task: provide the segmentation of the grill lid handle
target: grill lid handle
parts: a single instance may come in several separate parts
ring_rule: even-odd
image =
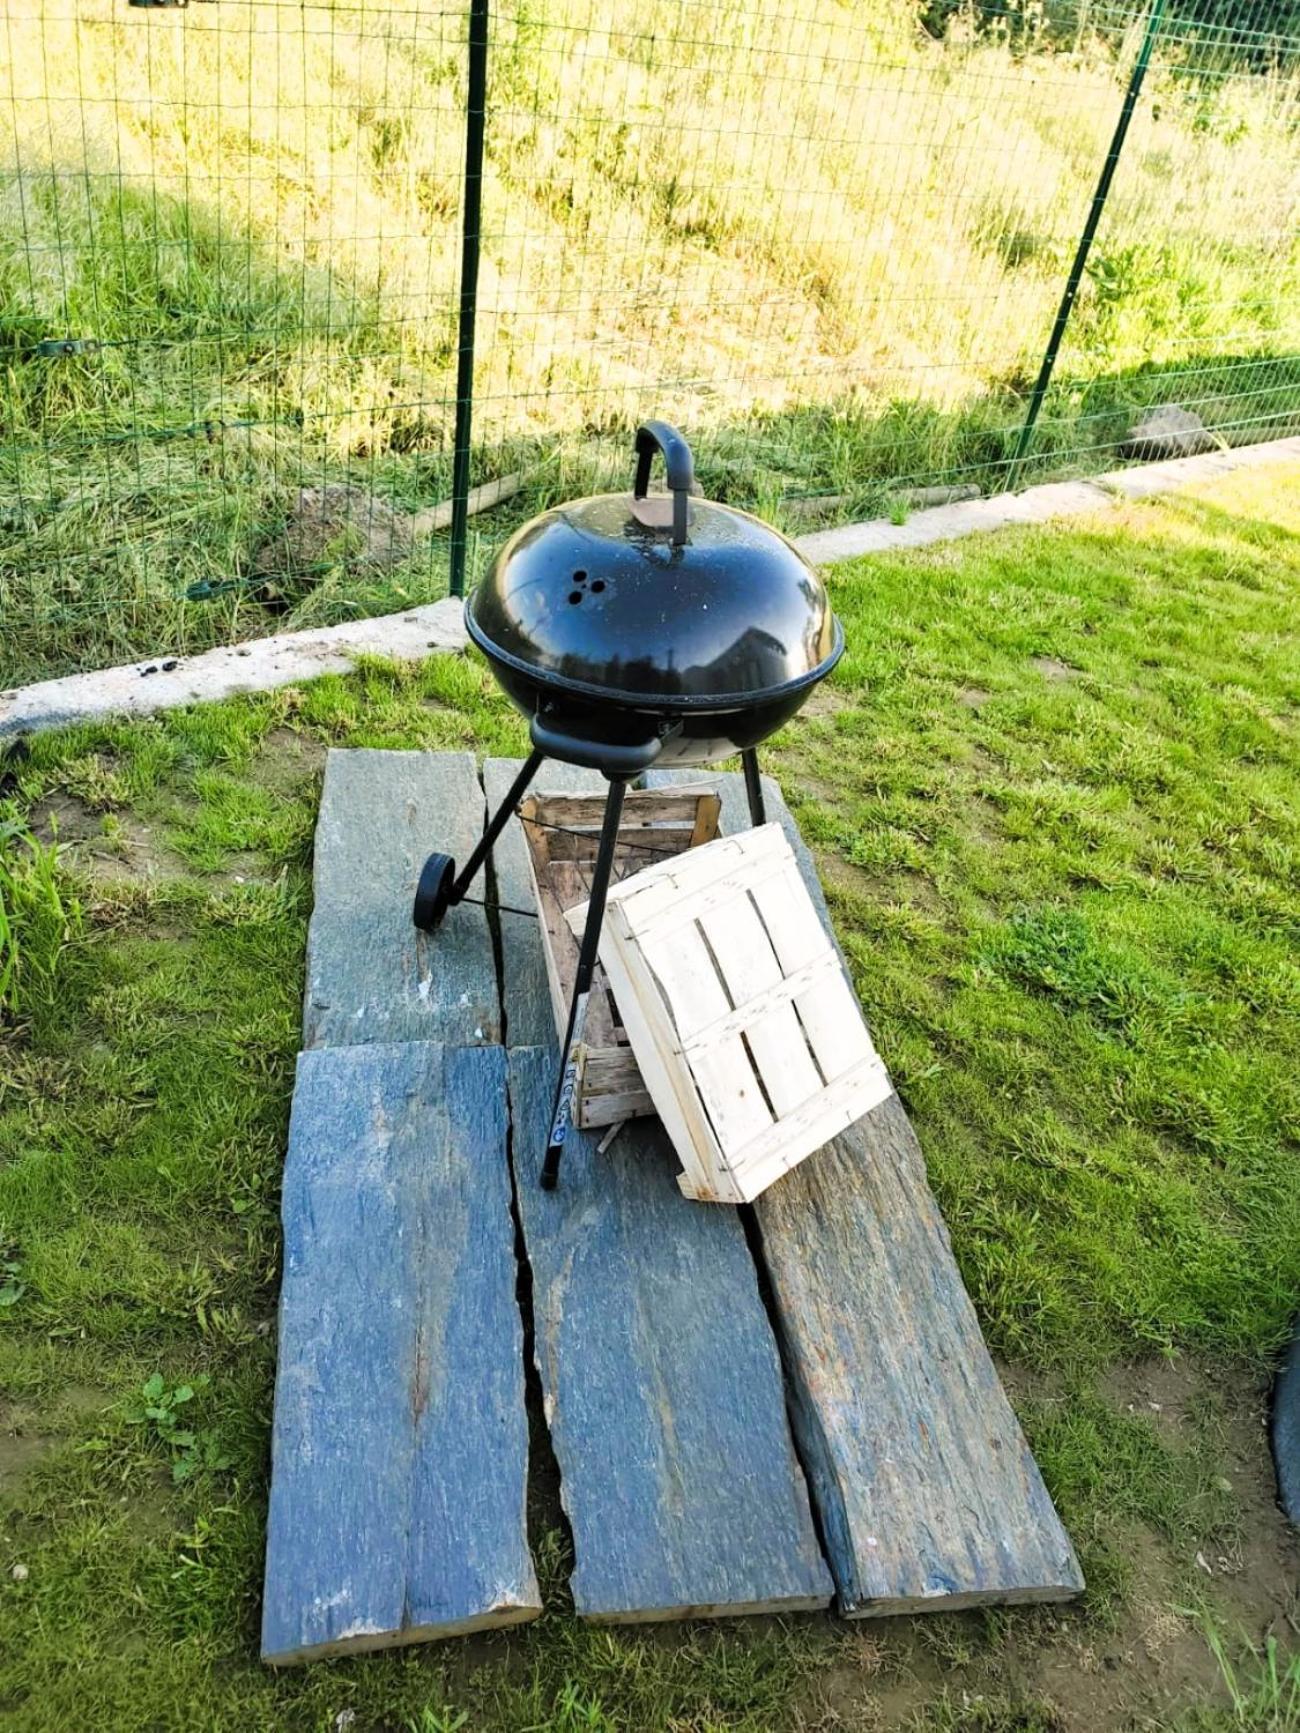
[[[672,496],[671,540],[675,547],[685,544],[687,537],[689,498],[694,486],[693,458],[686,440],[678,430],[666,422],[654,420],[639,425],[635,436],[636,466],[633,494],[633,516],[646,527],[655,528],[667,527],[658,501],[646,498],[654,452],[660,451],[664,457],[667,482]]]

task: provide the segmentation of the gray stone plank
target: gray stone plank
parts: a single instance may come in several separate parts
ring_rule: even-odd
[[[534,1285],[535,1353],[577,1557],[572,1586],[578,1615],[594,1621],[620,1622],[825,1607],[833,1588],[812,1527],[805,1483],[791,1444],[779,1360],[739,1216],[732,1210],[690,1203],[678,1191],[671,1149],[657,1120],[632,1121],[603,1155],[596,1155],[600,1132],[569,1132],[558,1190],[545,1194],[537,1184],[556,1074],[553,1050],[532,1047],[510,1053],[510,1089],[519,1206]]]
[[[896,1095],[766,1191],[753,1205],[790,1383],[797,1439],[812,1483],[842,1611],[857,1616],[1071,1597],[1083,1587],[1077,1560],[992,1364],[926,1176],[922,1152]],[[813,862],[774,780],[764,778],[768,815],[781,823],[796,850],[808,887],[825,918],[825,904]],[[724,831],[749,825],[741,777],[719,775]]]
[[[331,1047],[373,1042],[438,1041],[453,1045],[489,1044],[500,1039],[499,998],[490,932],[484,908],[468,902],[450,910],[436,935],[420,934],[411,921],[411,907],[419,870],[435,849],[464,862],[483,830],[485,804],[473,757],[468,754],[360,750],[332,750],[328,757],[315,843],[314,907],[309,930],[304,1015],[304,1047]]]
[[[316,1050],[300,1055],[283,1189],[284,1252],[262,1643],[263,1658],[274,1665],[379,1648],[528,1620],[541,1610],[526,1534],[527,1431],[506,1142],[506,1076],[503,1050],[415,1043]]]
[[[906,1114],[895,1095],[755,1200],[755,1210],[791,1383],[796,1430],[810,1475],[843,1610],[852,1617],[1068,1598],[1083,1587],[1075,1555],[993,1366],[964,1286]]]

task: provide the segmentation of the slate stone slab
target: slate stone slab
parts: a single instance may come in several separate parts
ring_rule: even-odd
[[[796,1435],[811,1481],[842,1611],[854,1616],[1069,1598],[1084,1586],[1077,1560],[996,1374],[951,1251],[948,1233],[927,1182],[924,1159],[901,1104],[894,1096],[763,1194],[753,1206],[791,1389]],[[767,812],[789,835],[815,903],[827,913],[814,865],[775,782],[764,778]],[[749,821],[740,775],[719,776],[723,830],[745,829]]]
[[[554,1052],[535,1048],[511,1051],[510,1090],[519,1206],[534,1286],[535,1354],[577,1555],[572,1585],[578,1615],[595,1621],[618,1622],[820,1608],[827,1604],[833,1587],[818,1547],[786,1417],[779,1360],[739,1218],[734,1211],[691,1204],[677,1189],[671,1151],[657,1120],[632,1121],[602,1156],[599,1131],[568,1134],[558,1190],[544,1194],[538,1183],[556,1071]]]
[[[499,999],[491,937],[484,908],[468,902],[450,910],[436,935],[420,934],[411,922],[411,907],[420,868],[435,849],[464,861],[483,830],[485,805],[474,761],[469,754],[334,749],[328,756],[315,844],[314,907],[309,930],[303,1044],[310,1049],[373,1042],[438,1041],[460,1045],[490,1044],[500,1039]]]
[[[1070,1598],[1084,1586],[1077,1561],[985,1347],[904,1110],[895,1095],[758,1199],[755,1208],[790,1374],[797,1434],[811,1478],[844,1613],[855,1616]]]
[[[262,1645],[263,1659],[279,1665],[516,1623],[535,1617],[541,1605],[526,1537],[527,1434],[506,1145],[506,1076],[503,1050],[418,1043],[322,1049],[300,1055],[283,1189],[284,1254]]]

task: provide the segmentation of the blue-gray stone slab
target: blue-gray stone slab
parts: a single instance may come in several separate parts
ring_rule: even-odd
[[[825,1607],[833,1590],[810,1517],[806,1486],[789,1435],[779,1359],[740,1220],[735,1211],[692,1204],[678,1192],[670,1147],[657,1119],[628,1124],[603,1156],[597,1153],[600,1132],[569,1132],[558,1190],[543,1193],[537,1181],[548,1127],[556,1060],[551,1047],[510,1052],[511,1104],[519,1207],[533,1280],[535,1354],[575,1547],[574,1600],[580,1617],[608,1623]]]
[[[463,863],[483,830],[485,803],[474,760],[470,754],[335,749],[328,756],[315,842],[314,905],[308,936],[303,1045],[308,1048],[375,1042],[436,1041],[460,1045],[489,1044],[500,1040],[499,994],[487,914],[480,905],[466,902],[450,910],[435,935],[422,934],[412,925],[411,908],[420,869],[430,852],[445,852]]]
[[[526,1536],[527,1432],[507,1149],[507,1078],[501,1048],[453,1048],[422,1042],[318,1049],[300,1055],[283,1188],[284,1252],[262,1643],[263,1658],[274,1665],[384,1647],[525,1621],[540,1612],[540,1601]]]
[[[692,1204],[677,1190],[675,1160],[658,1120],[642,1119],[625,1126],[603,1157],[594,1153],[603,1133],[569,1133],[558,1192],[542,1194],[536,1180],[549,1110],[557,1040],[537,922],[502,913],[503,1014],[511,1053],[513,1140],[521,1217],[533,1279],[536,1356],[577,1554],[572,1588],[580,1615],[611,1622],[825,1606],[831,1585],[810,1524],[805,1482],[793,1454],[776,1349],[741,1224],[734,1212]],[[501,901],[529,908],[532,895],[522,826],[511,821],[493,851],[496,892]],[[600,774],[548,761],[533,784],[536,792],[599,793],[606,785]],[[519,768],[518,760],[488,759],[483,776],[490,811],[503,798]]]
[[[952,1253],[948,1233],[928,1184],[923,1156],[902,1105],[895,1095],[775,1184],[755,1202],[754,1211],[790,1385],[796,1435],[812,1486],[842,1612],[858,1616],[1069,1598],[1084,1587],[1077,1560],[994,1368]],[[815,866],[775,782],[764,778],[768,817],[781,823],[797,854],[810,891],[831,930]],[[734,832],[750,824],[740,776],[719,775],[723,829]],[[652,783],[683,779],[651,775]]]

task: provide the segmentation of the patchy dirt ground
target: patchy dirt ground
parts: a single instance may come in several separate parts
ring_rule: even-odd
[[[850,707],[850,700],[838,689],[827,683],[816,686],[805,702],[804,709],[809,716],[818,717],[831,715]]]
[[[258,547],[253,557],[253,570],[261,578],[281,576],[308,579],[336,564],[387,571],[409,557],[415,542],[411,519],[365,489],[349,485],[332,483],[319,487],[304,487],[287,507],[281,528]]]
[[[327,745],[316,737],[299,732],[287,726],[281,726],[270,731],[266,736],[258,753],[256,773],[259,781],[276,792],[301,794],[305,781],[322,773],[328,753]]]
[[[1071,681],[1079,678],[1080,671],[1054,656],[1038,656],[1031,658],[1031,666],[1049,682]]]
[[[30,814],[33,832],[44,842],[56,841],[66,850],[69,863],[96,882],[121,879],[147,883],[182,877],[188,872],[184,863],[152,826],[130,812],[108,813],[97,811],[76,796],[56,792],[39,801]]]
[[[15,1490],[27,1471],[44,1457],[56,1442],[33,1428],[32,1424],[17,1411],[7,1406],[0,1410],[0,1492],[9,1493]]]
[[[1102,1394],[1121,1411],[1149,1416],[1174,1449],[1190,1448],[1203,1427],[1211,1428],[1224,1478],[1230,1480],[1236,1515],[1230,1541],[1181,1556],[1151,1531],[1135,1524],[1130,1536],[1131,1579],[1126,1600],[1108,1629],[1088,1625],[1068,1607],[926,1620],[865,1621],[849,1631],[844,1663],[818,1677],[806,1714],[810,1730],[902,1728],[946,1691],[960,1726],[1048,1728],[1064,1733],[1126,1733],[1171,1727],[1196,1704],[1226,1702],[1218,1665],[1206,1642],[1204,1620],[1213,1621],[1232,1646],[1244,1638],[1259,1648],[1272,1636],[1285,1654],[1300,1648],[1300,1538],[1278,1508],[1267,1436],[1267,1390],[1226,1380],[1185,1357],[1112,1370],[1102,1382]],[[1029,1380],[1003,1371],[1012,1392]]]

